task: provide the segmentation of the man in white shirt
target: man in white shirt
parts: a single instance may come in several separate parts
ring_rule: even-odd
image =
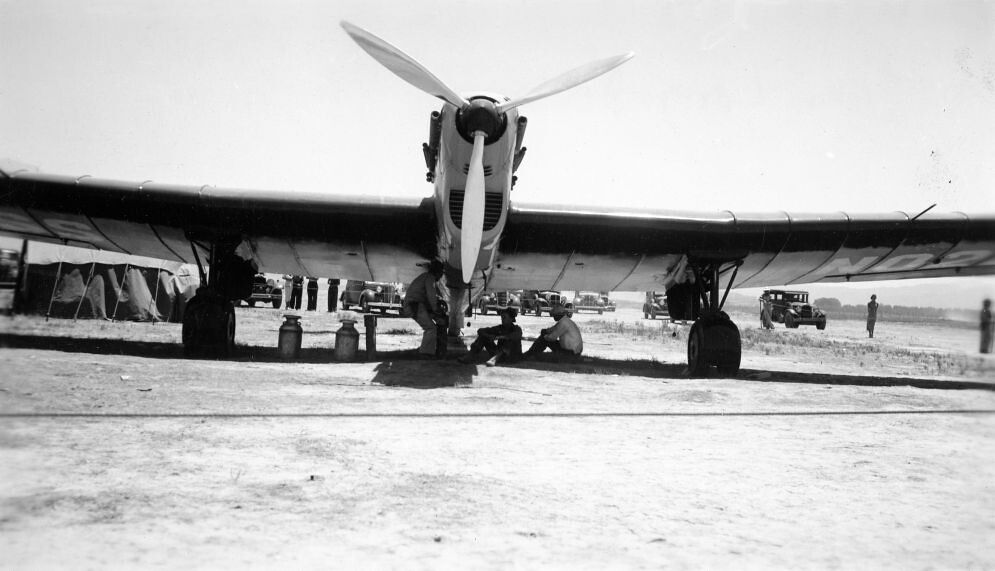
[[[442,277],[444,272],[444,265],[439,260],[433,260],[430,264],[428,270],[417,277],[407,286],[403,304],[405,313],[413,318],[423,330],[422,341],[418,351],[420,357],[424,359],[435,358],[438,335],[437,325],[435,319],[442,315],[439,306],[436,284]]]
[[[548,348],[557,356],[578,356],[582,353],[583,345],[581,333],[578,327],[567,314],[566,308],[557,305],[552,308],[550,314],[556,322],[553,327],[541,330],[539,335],[531,347],[523,354],[523,358],[528,358],[543,352]]]

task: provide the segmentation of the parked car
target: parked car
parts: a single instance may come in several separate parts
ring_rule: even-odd
[[[645,318],[656,319],[658,315],[669,317],[669,313],[666,298],[665,292],[647,291],[642,310]]]
[[[530,313],[540,316],[544,313],[548,314],[551,308],[556,305],[560,305],[565,307],[572,315],[573,305],[561,292],[553,290],[525,290],[522,295],[521,302],[521,311],[523,314]]]
[[[496,312],[511,306],[521,311],[521,291],[498,291],[496,292],[484,292],[478,300],[477,307],[480,314],[485,315],[490,311]]]
[[[612,312],[616,311],[616,301],[609,299],[609,292],[604,291],[602,292],[598,292],[604,305],[604,311],[608,312]]]
[[[809,292],[794,290],[772,290],[764,290],[763,295],[769,296],[771,301],[771,319],[775,322],[784,323],[786,328],[796,328],[800,325],[814,325],[819,330],[824,330],[827,322],[827,316],[825,312],[808,302]]]
[[[589,311],[597,312],[599,314],[603,314],[606,309],[605,302],[600,293],[588,291],[581,291],[576,293],[575,297],[573,298],[572,305],[574,312]]]
[[[13,305],[18,272],[20,254],[17,250],[0,249],[0,313],[10,313],[13,309]]]
[[[265,276],[265,274],[259,273],[253,277],[252,291],[249,297],[243,300],[252,308],[258,303],[265,303],[272,304],[272,308],[280,309],[283,299],[283,292],[282,288],[278,286],[276,281]]]
[[[404,294],[402,284],[382,282],[374,282],[355,280],[347,280],[346,285],[340,296],[341,307],[347,310],[353,307],[357,307],[363,312],[368,312],[376,310],[384,314],[391,310],[401,313]]]

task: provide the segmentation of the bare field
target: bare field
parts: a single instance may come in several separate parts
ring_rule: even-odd
[[[305,314],[304,356],[299,363],[281,363],[274,350],[282,310],[239,308],[238,352],[228,361],[182,360],[178,325],[0,318],[0,568],[455,568],[995,568],[995,361],[976,355],[977,333],[972,329],[879,322],[875,340],[866,339],[862,321],[831,321],[828,329],[758,331],[754,315],[734,315],[745,340],[740,379],[689,379],[684,366],[686,331],[629,311],[577,317],[585,333],[585,360],[567,365],[542,360],[497,369],[409,359],[418,338],[413,320],[380,319],[376,362],[332,363],[329,349],[339,324],[334,314]],[[528,337],[552,321],[523,316],[519,321]],[[475,318],[471,329],[496,323],[494,316]]]

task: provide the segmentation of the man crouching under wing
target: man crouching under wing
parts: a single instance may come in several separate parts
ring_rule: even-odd
[[[567,314],[567,309],[558,305],[552,308],[550,314],[556,322],[554,326],[548,329],[542,329],[539,335],[531,347],[524,353],[523,358],[528,358],[543,352],[548,348],[558,357],[575,357],[581,355],[583,348],[583,343],[581,333],[578,327]]]
[[[499,311],[501,318],[501,324],[496,326],[478,329],[477,338],[471,345],[469,353],[458,360],[462,363],[467,364],[477,362],[481,350],[486,350],[490,358],[486,362],[486,366],[494,366],[500,363],[507,363],[514,362],[520,359],[522,355],[521,343],[522,339],[522,330],[515,322],[517,315],[517,310],[513,307],[508,307]]]
[[[418,350],[419,357],[423,359],[434,359],[437,355],[438,329],[435,319],[443,314],[439,305],[437,283],[442,278],[444,271],[443,263],[434,259],[428,266],[428,270],[415,278],[407,287],[403,304],[404,308],[404,314],[413,318],[423,330],[422,342]]]

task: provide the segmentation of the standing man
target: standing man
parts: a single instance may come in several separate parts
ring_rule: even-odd
[[[284,307],[288,309],[293,309],[292,300],[292,282],[293,276],[286,273],[283,277],[284,282],[283,293],[285,298],[284,303]]]
[[[567,314],[566,309],[560,305],[555,305],[549,313],[556,323],[552,328],[541,330],[539,335],[531,347],[523,355],[523,359],[531,357],[543,352],[548,348],[557,356],[564,356],[575,357],[581,355],[583,348],[582,334],[577,326]]]
[[[415,278],[407,287],[403,303],[405,315],[411,316],[423,330],[423,336],[418,352],[420,359],[434,359],[436,355],[436,350],[438,338],[437,319],[444,315],[439,309],[437,282],[442,278],[444,271],[443,263],[434,259],[429,265],[428,270]]]
[[[983,302],[983,307],[980,313],[980,323],[981,337],[980,352],[984,354],[991,353],[993,348],[993,333],[995,333],[995,324],[992,319],[991,304],[991,299],[985,299]]]
[[[488,366],[494,366],[500,362],[513,362],[519,360],[522,355],[521,341],[522,337],[522,329],[515,324],[518,311],[513,307],[507,307],[500,310],[501,324],[496,326],[478,329],[477,339],[471,344],[469,353],[458,359],[462,363],[467,364],[475,361],[481,350],[486,350],[490,357],[486,364]]]
[[[866,329],[869,334],[869,338],[873,338],[874,334],[874,329],[877,316],[877,312],[879,304],[876,300],[876,294],[872,294],[869,302],[867,305],[867,320]]]
[[[333,312],[337,310],[338,294],[339,279],[330,278],[328,281],[328,298],[327,302],[328,306],[328,312]]]
[[[769,293],[764,293],[760,299],[761,303],[761,313],[762,329],[774,329],[772,318],[772,304]]]
[[[317,278],[309,276],[307,286],[307,293],[308,297],[307,306],[307,311],[317,311],[317,299],[319,286]]]
[[[303,285],[303,276],[294,275],[292,279],[292,289],[290,305],[293,309],[300,310]]]

